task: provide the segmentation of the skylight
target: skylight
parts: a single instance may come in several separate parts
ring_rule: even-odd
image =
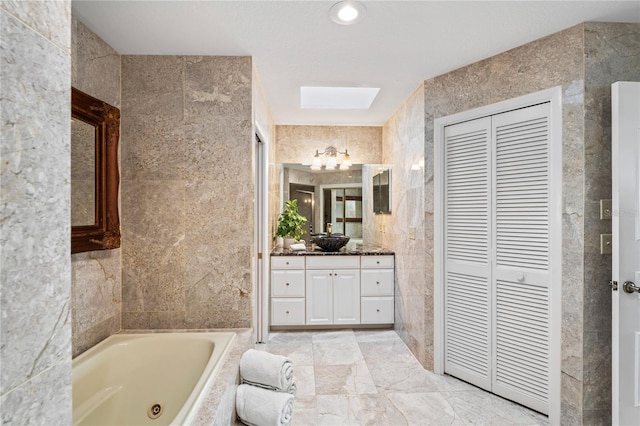
[[[312,87],[304,86],[300,88],[301,101],[300,106],[304,109],[369,109],[372,103],[380,90],[380,88],[346,87]]]

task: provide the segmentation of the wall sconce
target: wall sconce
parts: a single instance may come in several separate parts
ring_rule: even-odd
[[[338,164],[337,159],[338,154],[344,155],[340,164],[340,170],[348,170],[352,166],[352,162],[347,149],[343,152],[339,151],[333,146],[329,146],[322,152],[316,151],[310,166],[311,170],[321,170],[323,162],[321,156],[326,157],[325,170],[335,170]]]

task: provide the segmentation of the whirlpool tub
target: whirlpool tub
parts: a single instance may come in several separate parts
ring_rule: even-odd
[[[73,360],[72,375],[73,397],[73,425],[180,425],[192,423],[205,396],[232,345],[235,336],[234,332],[190,332],[182,333],[120,334],[111,336]]]

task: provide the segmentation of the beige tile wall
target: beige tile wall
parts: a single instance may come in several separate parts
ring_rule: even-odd
[[[253,188],[252,61],[247,57],[122,56],[122,232],[123,236],[122,329],[245,327],[252,326]]]
[[[1,1],[0,9],[0,120],[2,124],[0,180],[0,416],[4,425],[49,424],[72,424],[71,355],[71,308],[70,233],[70,124],[70,94],[71,66],[70,47],[71,1],[41,2]]]
[[[584,132],[585,188],[584,211],[585,218],[584,273],[584,309],[583,370],[584,374],[583,397],[583,423],[588,424],[611,423],[611,290],[606,284],[611,278],[612,268],[611,255],[600,255],[600,234],[611,233],[611,221],[601,221],[599,215],[599,200],[611,198],[611,84],[616,81],[640,81],[640,24],[586,23],[584,31],[585,53],[585,107]]]
[[[323,151],[329,146],[333,146],[340,151],[348,150],[353,163],[362,164],[372,163],[376,164],[381,162],[382,156],[382,128],[374,126],[315,126],[277,125],[276,130],[276,163],[310,163],[316,150]]]
[[[426,235],[425,220],[425,169],[412,170],[413,165],[419,165],[424,158],[425,130],[425,106],[424,85],[420,85],[383,127],[383,163],[392,165],[391,174],[391,213],[374,215],[373,226],[373,234],[377,244],[395,250],[396,270],[395,329],[423,366],[429,370],[433,370],[433,327],[428,326],[433,323],[433,312],[431,306],[425,302],[428,298],[428,287],[425,278],[431,263],[432,237]],[[415,228],[415,238],[410,238],[410,228]]]
[[[583,25],[579,25],[425,82],[426,130],[425,154],[429,165],[433,160],[433,123],[437,118],[560,85],[563,91],[563,205],[562,358],[562,421],[568,424],[580,423],[582,415],[583,355],[583,331],[584,243],[584,150],[583,145],[584,105],[583,101],[584,87]],[[431,271],[427,276],[427,305],[433,306],[433,275]],[[430,194],[424,204],[429,215],[433,212],[433,200]],[[426,177],[426,192],[433,195],[433,178]],[[426,227],[431,235],[434,224],[431,219]],[[427,173],[433,175],[428,168]]]
[[[119,331],[121,326],[121,249],[114,249],[73,254],[71,258],[72,286],[72,325],[73,347],[72,352],[74,357],[109,336]],[[74,17],[71,23],[71,30],[72,85],[81,91],[119,108],[121,104],[121,56],[105,42]],[[74,179],[72,186],[76,184]]]
[[[458,70],[425,81],[425,207],[427,240],[431,239],[433,232],[433,181],[432,177],[433,147],[433,122],[437,118],[560,85],[563,92],[563,170],[562,335],[561,420],[563,424],[610,423],[610,300],[606,283],[611,271],[610,257],[599,255],[599,233],[608,232],[610,224],[601,222],[596,211],[599,198],[610,198],[610,84],[619,79],[639,80],[639,33],[637,24],[586,23],[576,26]],[[427,311],[433,308],[433,260],[428,256],[426,297]]]

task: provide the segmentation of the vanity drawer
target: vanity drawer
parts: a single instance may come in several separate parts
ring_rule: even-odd
[[[394,255],[380,255],[378,256],[361,256],[361,268],[394,268]]]
[[[361,296],[394,296],[394,269],[363,269],[361,272]]]
[[[305,325],[305,298],[272,298],[271,302],[272,304],[272,321],[271,325]]]
[[[306,263],[307,269],[345,269],[360,268],[360,256],[352,255],[344,255],[332,256],[330,255],[326,256],[320,255],[318,256],[307,256]]]
[[[271,269],[305,269],[305,263],[304,256],[271,256]]]
[[[300,269],[295,270],[273,270],[271,274],[271,297],[305,297],[305,271]]]
[[[361,324],[390,324],[394,323],[394,297],[361,297]]]

